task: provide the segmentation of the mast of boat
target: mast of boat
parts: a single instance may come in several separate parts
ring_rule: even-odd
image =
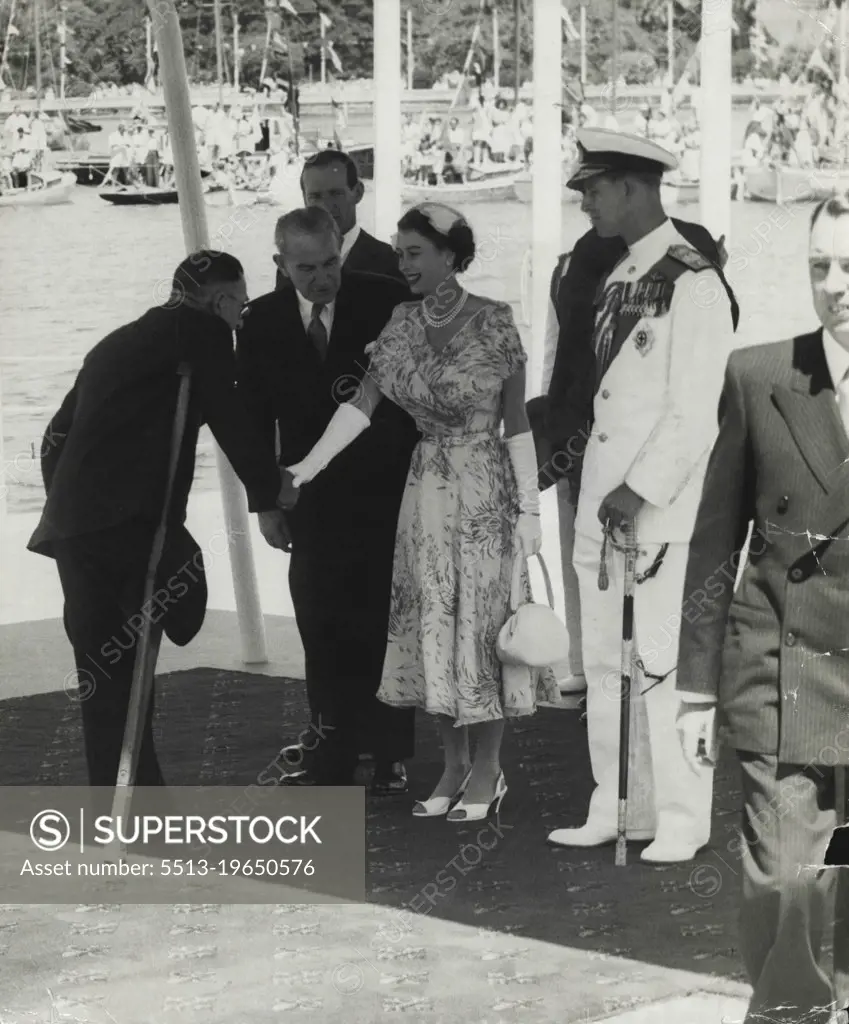
[[[521,69],[521,0],[514,0],[514,32],[515,66],[514,104],[518,104],[519,100]]]
[[[63,0],[61,1],[59,7],[60,16],[58,24],[59,50],[60,71],[59,80],[59,92],[60,100],[64,101],[65,96],[66,78],[66,72],[65,70],[67,61],[66,52],[66,17],[67,5]]]
[[[39,113],[41,109],[41,95],[42,91],[41,70],[40,18],[39,0],[34,0],[33,8],[34,28],[35,73],[36,81],[36,109]]]
[[[214,21],[216,48],[217,80],[218,86],[218,100],[219,104],[223,104],[223,53],[222,36],[221,13],[221,0],[214,0]]]
[[[500,90],[500,66],[501,62],[500,43],[499,16],[497,0],[493,0],[491,13],[492,21],[493,59],[493,68],[494,84],[496,91]]]

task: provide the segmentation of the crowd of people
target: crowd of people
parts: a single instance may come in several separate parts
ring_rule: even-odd
[[[813,75],[806,97],[793,101],[781,97],[772,105],[755,98],[749,112],[749,121],[744,133],[743,158],[746,166],[757,166],[765,163],[792,167],[811,168],[827,163],[845,164],[847,157],[847,130],[849,123],[844,121],[842,112],[849,97],[840,97],[840,90],[829,77]]]
[[[666,217],[660,178],[678,164],[673,154],[649,139],[586,126],[575,134],[580,159],[569,180],[592,227],[553,268],[543,396],[526,403],[525,354],[509,303],[469,292],[458,280],[475,259],[475,232],[464,214],[441,203],[420,203],[401,216],[392,248],[362,230],[355,215],[364,190],[351,157],[329,149],[308,160],[300,179],[305,206],[282,216],[274,231],[277,288],[250,302],[241,262],[228,253],[196,252],[176,268],[173,300],[112,333],[92,350],[45,437],[42,464],[47,501],[29,549],[55,558],[65,597],[65,626],[88,699],[79,703],[90,785],[114,786],[127,717],[138,636],[126,624],[146,620],[181,645],[197,635],[207,603],[200,549],[184,526],[199,424],[206,421],[242,481],[267,544],[289,554],[289,585],[304,652],[310,719],[265,772],[283,786],[351,786],[363,759],[373,762],[372,793],[397,797],[409,792],[417,713],[437,717],[445,757],[441,777],[411,808],[413,816],[464,823],[499,815],[509,787],[499,756],[505,724],[566,692],[585,693],[593,791],[584,825],[551,832],[554,847],[598,848],[620,837],[620,657],[628,559],[632,551],[635,646],[625,839],[644,842],[643,863],[687,863],[709,842],[718,724],[741,764],[743,805],[741,946],[753,991],[747,1022],[835,1024],[849,997],[849,909],[845,873],[816,871],[841,810],[836,765],[848,764],[845,620],[849,346],[849,197],[832,199],[815,210],[810,237],[810,279],[820,329],[791,341],[733,351],[740,308],[723,272],[724,246],[699,225]],[[505,658],[501,638],[516,602],[530,599],[528,561],[541,552],[540,488],[557,485],[571,675],[558,682],[553,665],[537,665],[529,634],[524,655]],[[140,786],[164,784],[151,729],[152,704],[148,710],[135,781]],[[141,604],[148,559],[159,522],[167,526],[155,595]],[[182,434],[174,430],[180,365],[190,370],[189,409]],[[836,981],[822,967],[823,921],[833,908]],[[185,591],[178,601],[167,582],[177,574]]]
[[[16,106],[4,123],[2,155],[0,166],[1,187],[3,191],[12,188],[26,188],[30,183],[32,175],[41,175],[48,167],[48,144],[50,120],[47,114],[42,110],[31,117]]]

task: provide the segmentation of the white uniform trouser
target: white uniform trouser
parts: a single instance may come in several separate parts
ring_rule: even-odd
[[[709,840],[713,771],[703,767],[697,775],[685,762],[674,723],[679,703],[675,687],[683,593],[689,545],[671,542],[656,576],[636,585],[634,601],[634,649],[644,665],[633,677],[628,804],[628,837],[639,839],[657,835],[703,845]],[[588,823],[604,829],[615,829],[617,818],[624,555],[608,543],[606,555],[610,587],[599,591],[598,578],[602,544],[602,525],[593,536],[578,532],[575,539],[574,564],[579,580],[583,642],[583,661],[587,684],[587,723],[592,770],[597,786],[591,798]],[[637,575],[647,570],[660,550],[660,544],[640,544],[638,535]],[[651,676],[667,676],[658,684]]]
[[[565,606],[565,620],[569,640],[568,663],[569,671],[572,676],[582,676],[584,672],[583,668],[580,605],[578,578],[573,563],[573,552],[575,540],[575,513],[569,498],[569,482],[561,479],[557,484],[557,497],[562,571]]]

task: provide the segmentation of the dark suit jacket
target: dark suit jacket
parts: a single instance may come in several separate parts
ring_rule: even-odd
[[[564,474],[573,481],[573,493],[577,495],[584,448],[593,423],[593,402],[595,390],[595,355],[592,344],[595,313],[595,296],[600,285],[628,250],[622,237],[603,238],[592,228],[576,242],[559,293],[558,311],[560,324],[557,351],[547,398],[538,400],[530,412],[533,423],[545,422],[535,433],[542,431],[552,450],[564,453],[555,463],[569,467]],[[740,315],[736,300],[719,267],[719,250],[710,233],[701,225],[672,218],[675,228],[699,251],[714,264],[728,292],[735,329]]]
[[[389,277],[405,283],[404,279],[399,270],[397,257],[392,247],[361,229],[359,234],[345,261],[344,266],[347,271],[364,272]],[[276,289],[291,288],[291,282],[278,268],[276,282]]]
[[[281,465],[291,465],[303,459],[322,435],[339,404],[353,398],[369,362],[363,348],[377,338],[397,305],[411,297],[405,286],[386,278],[349,272],[346,265],[337,299],[326,359],[323,363],[305,332],[295,291],[290,289],[270,293],[253,301],[237,338],[238,386],[259,430],[269,442],[279,430]],[[336,552],[362,545],[364,534],[386,535],[393,544],[398,512],[412,453],[419,436],[412,418],[385,398],[376,409],[370,427],[303,488],[297,506],[289,515],[294,544],[331,559]]]
[[[718,696],[720,722],[727,727],[730,743],[738,749],[775,754],[788,764],[849,763],[849,443],[839,416],[820,331],[788,341],[738,350],[730,357],[720,409],[720,432],[711,455],[690,550],[685,591],[677,685],[679,689]],[[750,552],[738,591],[733,592],[735,573],[750,520],[755,523]]]
[[[185,360],[193,367],[189,413],[174,484],[170,518],[175,525],[183,523],[193,476],[199,427],[206,422],[246,487],[251,511],[274,509],[280,484],[271,446],[256,434],[235,390],[235,365],[230,332],[220,318],[182,306],[174,308],[156,307],[106,337],[88,353],[74,385],[47,429],[42,446],[42,471],[47,497],[42,517],[28,545],[30,550],[52,557],[52,542],[112,527],[134,518],[158,523],[163,507],[179,382],[177,366]]]

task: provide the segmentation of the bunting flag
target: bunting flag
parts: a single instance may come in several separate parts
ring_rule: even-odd
[[[568,11],[564,3],[561,6],[561,14],[567,41],[571,43],[581,40],[580,32],[576,28]]]
[[[278,0],[279,8],[299,18],[299,16],[297,11],[289,0]]]
[[[321,10],[319,13],[320,23],[323,29],[327,30],[331,27],[332,23],[331,19],[323,12]]]
[[[276,53],[283,54],[287,53],[288,49],[284,37],[276,30],[272,32],[271,39],[271,47]]]
[[[331,61],[337,73],[342,73],[343,68],[340,60],[331,41],[327,39],[324,44],[324,51]]]
[[[18,29],[12,24],[7,25],[7,32],[9,36],[18,36],[20,33]]]

